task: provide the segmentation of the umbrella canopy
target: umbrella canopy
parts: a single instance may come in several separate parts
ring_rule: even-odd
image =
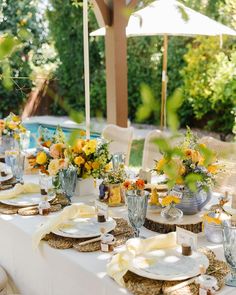
[[[163,71],[162,78],[162,96],[161,119],[161,125],[162,127],[166,125],[166,98],[167,76],[167,54],[168,42],[167,37],[168,35],[179,36],[193,36],[197,35],[214,36],[229,35],[236,36],[236,31],[220,23],[215,21],[204,15],[189,8],[175,0],[158,0],[153,2],[146,7],[133,13],[130,17],[126,30],[126,34],[128,37],[135,36],[145,36],[164,35]],[[90,36],[100,36],[105,35],[105,28],[101,28],[91,33]]]

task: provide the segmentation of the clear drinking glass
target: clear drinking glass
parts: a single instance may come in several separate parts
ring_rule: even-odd
[[[122,165],[124,168],[126,156],[125,153],[114,153],[112,156],[112,162],[113,170],[118,170]]]
[[[145,221],[147,210],[149,192],[145,191],[138,191],[132,190],[130,191],[126,191],[126,202],[128,209],[128,215],[129,221],[133,228],[135,233],[135,237],[139,237],[140,229],[143,225]]]
[[[30,131],[26,130],[28,131],[26,131],[22,133],[20,133],[20,146],[21,150],[25,151],[26,150],[29,148],[30,144]]]
[[[75,191],[76,184],[77,178],[77,170],[75,167],[71,166],[66,169],[64,169],[60,170],[59,175],[59,180],[63,194],[71,201],[71,199]]]
[[[54,194],[53,181],[53,177],[44,173],[39,172],[39,183],[42,196],[43,195],[49,195]]]
[[[236,223],[233,223],[229,220],[225,221],[224,220],[222,224],[223,232],[223,238],[224,254],[231,271],[231,274],[227,277],[225,281],[226,285],[236,287]]]
[[[10,166],[12,171],[13,176],[15,177],[17,182],[23,183],[24,166],[25,156],[24,154],[18,151],[11,150],[5,152],[5,160],[6,164]]]

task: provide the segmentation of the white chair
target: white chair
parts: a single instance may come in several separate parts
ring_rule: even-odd
[[[218,158],[219,165],[222,165],[222,171],[219,172],[216,176],[216,190],[223,193],[223,192],[228,191],[232,193],[235,193],[236,180],[236,143],[232,142],[224,142],[219,140],[212,137],[205,136],[200,139],[200,142],[206,144],[208,148],[209,148],[216,152],[217,160]]]
[[[123,128],[115,125],[110,124],[105,127],[102,133],[102,137],[110,141],[109,150],[111,154],[118,153],[124,153],[126,156],[125,164],[128,166],[132,142],[133,134],[133,128],[131,127],[127,128]]]
[[[155,161],[157,161],[161,159],[163,155],[161,153],[159,149],[158,145],[153,142],[156,138],[161,138],[161,137],[165,138],[169,138],[171,137],[171,133],[166,132],[158,130],[151,130],[153,131],[149,132],[145,139],[143,154],[142,163],[142,169],[145,170],[153,169],[155,165]],[[182,136],[171,138],[170,141],[171,146],[173,146],[177,145],[181,142],[183,138]]]

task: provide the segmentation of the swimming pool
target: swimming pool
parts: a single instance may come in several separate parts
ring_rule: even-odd
[[[24,123],[25,128],[30,131],[31,136],[30,137],[30,146],[28,147],[32,148],[36,147],[37,143],[38,142],[36,142],[39,136],[39,127],[47,128],[52,134],[54,133],[57,127],[52,125],[39,123]],[[74,131],[79,129],[71,128],[61,127],[63,131],[67,138],[69,138],[70,134]],[[90,136],[92,138],[96,138],[100,137],[100,133],[94,132],[92,132]]]

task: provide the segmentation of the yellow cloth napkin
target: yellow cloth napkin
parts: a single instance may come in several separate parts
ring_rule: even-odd
[[[42,224],[33,235],[32,240],[33,248],[36,248],[39,244],[41,240],[44,236],[52,231],[57,229],[61,224],[69,220],[72,220],[79,217],[82,218],[87,218],[95,216],[95,208],[91,206],[83,204],[71,204],[73,205],[67,207],[61,212],[55,216],[55,215],[49,219],[46,223]]]
[[[0,196],[0,200],[4,200],[14,198],[21,194],[28,193],[35,193],[40,192],[40,188],[38,184],[33,183],[29,183],[21,184],[19,183],[15,185],[13,189],[8,190],[4,191],[1,191]]]
[[[136,256],[146,252],[157,250],[161,249],[172,248],[176,246],[176,233],[172,232],[173,233],[159,235],[145,239],[141,239],[137,238],[131,239],[126,242],[125,250],[113,256],[110,262],[107,266],[107,271],[108,275],[112,277],[119,285],[124,286],[124,282],[123,277],[129,269],[130,264]]]

